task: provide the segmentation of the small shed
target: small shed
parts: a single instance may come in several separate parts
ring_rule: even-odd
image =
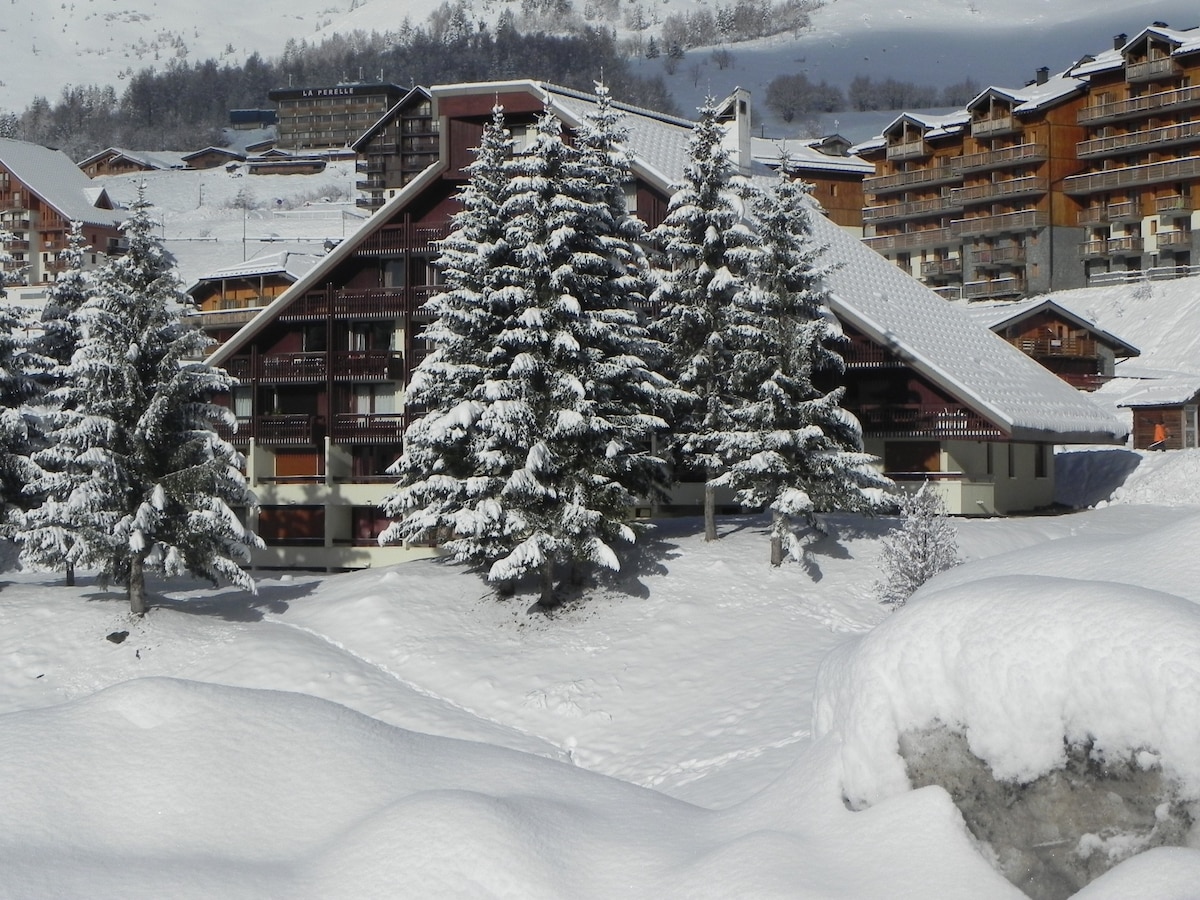
[[[1155,433],[1158,425],[1163,425],[1168,433],[1163,450],[1199,447],[1197,421],[1200,404],[1200,375],[1173,374],[1149,382],[1128,393],[1117,406],[1130,409],[1132,416],[1132,436],[1134,449],[1150,449],[1156,441]]]

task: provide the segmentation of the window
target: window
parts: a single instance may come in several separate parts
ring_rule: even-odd
[[[312,506],[263,506],[259,512],[257,532],[268,546],[324,545],[325,511],[324,506]]]
[[[1011,441],[1007,445],[1007,456],[1008,476],[1010,479],[1016,477],[1016,461],[1015,446]]]
[[[940,443],[936,441],[890,441],[885,444],[884,459],[885,471],[892,476],[922,477],[929,473],[941,472],[941,450]]]
[[[1048,477],[1050,469],[1051,446],[1047,444],[1038,444],[1035,448],[1035,478],[1044,479]]]

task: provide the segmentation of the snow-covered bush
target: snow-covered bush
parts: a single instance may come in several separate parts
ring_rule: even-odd
[[[957,530],[951,525],[943,501],[926,483],[915,493],[902,495],[899,506],[903,521],[901,527],[883,539],[881,559],[883,576],[876,584],[877,595],[882,603],[900,606],[922,585],[937,574],[958,564]]]
[[[862,809],[923,784],[941,784],[956,802],[989,861],[1034,897],[1063,897],[1127,857],[1160,844],[1197,844],[1190,832],[1200,806],[1200,705],[1200,607],[1182,598],[1131,585],[1040,576],[1009,575],[930,592],[857,641],[842,646],[821,664],[814,703],[814,735],[836,739],[841,764],[843,797],[851,808]]]

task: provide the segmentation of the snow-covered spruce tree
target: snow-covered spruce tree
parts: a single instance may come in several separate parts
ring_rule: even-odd
[[[52,392],[66,383],[71,361],[80,339],[77,313],[92,293],[93,281],[85,266],[85,254],[88,246],[80,221],[71,222],[67,245],[58,256],[63,268],[47,292],[47,301],[42,312],[40,333],[33,345],[46,364],[38,379],[50,394],[42,398],[43,415],[55,412],[62,396]],[[41,490],[40,495],[30,497],[33,507],[26,512],[21,527],[23,561],[36,566],[63,567],[66,586],[74,585],[74,571],[69,547],[77,527],[66,518],[68,510],[64,503],[74,487],[89,476],[82,469],[67,467],[67,458],[54,447],[44,448],[36,455],[39,472],[27,480],[26,493]]]
[[[744,289],[760,241],[744,215],[744,196],[753,192],[734,172],[724,147],[714,99],[710,98],[704,103],[689,142],[689,160],[669,204],[666,219],[650,234],[668,266],[653,297],[661,306],[661,313],[653,326],[655,335],[670,347],[668,371],[682,390],[692,394],[692,402],[680,406],[672,416],[673,454],[679,469],[703,472],[705,480],[705,540],[716,540],[715,503],[716,481],[725,469],[719,449],[719,436],[734,429],[732,385],[735,365],[733,337],[729,332],[732,300]]]
[[[233,381],[222,371],[197,361],[210,339],[181,320],[181,310],[189,301],[173,271],[170,257],[154,237],[148,204],[142,190],[123,228],[129,249],[96,272],[95,291],[77,313],[82,335],[62,387],[54,391],[59,409],[51,415],[43,469],[71,480],[60,520],[74,530],[70,542],[44,540],[36,525],[21,536],[30,553],[46,552],[43,563],[96,567],[101,577],[126,586],[132,614],[142,615],[146,608],[145,573],[148,568],[172,576],[185,572],[255,590],[252,578],[238,566],[261,541],[238,520],[233,508],[255,505],[240,470],[238,453],[212,430],[213,423],[229,415],[209,398],[230,389]],[[56,547],[64,548],[66,558],[56,558]]]
[[[714,451],[725,471],[713,483],[734,488],[742,506],[769,508],[772,513],[770,562],[780,566],[786,546],[794,558],[800,559],[799,528],[820,529],[817,512],[871,510],[891,482],[874,469],[875,458],[863,452],[861,431],[856,420],[839,405],[845,389],[838,384],[845,368],[836,344],[843,339],[840,326],[830,310],[822,281],[828,269],[817,262],[822,251],[810,232],[808,196],[812,186],[793,180],[783,170],[772,190],[751,197],[761,242],[747,286],[735,295],[727,313],[734,361],[730,393],[736,404],[730,408],[731,429],[715,436]]]
[[[489,580],[506,586],[529,572],[540,573],[542,608],[555,604],[555,579],[564,565],[573,577],[579,564],[620,567],[614,544],[635,540],[630,515],[637,496],[654,482],[659,462],[648,454],[649,438],[666,424],[653,413],[658,392],[667,386],[645,358],[656,351],[634,309],[645,302],[643,257],[627,235],[632,227],[614,207],[622,166],[607,125],[593,120],[573,147],[562,139],[560,121],[546,113],[539,121],[536,140],[527,153],[503,159],[499,194],[484,199],[496,147],[485,138],[444,262],[449,291],[435,328],[425,333],[435,347],[427,365],[437,378],[418,373],[413,399],[430,407],[422,422],[408,429],[405,452],[396,468],[401,480],[386,508],[390,515],[405,515],[382,538],[429,536],[436,528],[452,535],[443,545],[456,559],[486,568]],[[462,361],[452,355],[458,332],[454,319],[471,314],[495,330],[477,335],[481,346]],[[499,199],[495,221],[502,224],[502,236],[478,242],[468,231],[480,224],[480,211]],[[477,243],[476,255],[461,256],[459,239]],[[429,450],[451,451],[449,462]],[[462,393],[434,391],[454,384]]]
[[[37,417],[32,407],[42,390],[36,376],[46,365],[29,346],[24,316],[19,310],[6,304],[0,304],[0,537],[10,539],[15,535],[27,498],[25,487],[36,475],[37,468],[30,460],[38,439]],[[0,280],[0,299],[7,295]]]
[[[875,586],[880,602],[897,607],[902,606],[917,588],[939,573],[960,563],[956,538],[958,532],[950,523],[944,504],[926,481],[916,493],[900,495],[901,527],[883,539],[881,556],[882,576]]]

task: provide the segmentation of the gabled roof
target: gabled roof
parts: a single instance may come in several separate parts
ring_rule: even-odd
[[[94,193],[95,185],[65,153],[27,142],[0,138],[0,161],[16,178],[67,221],[78,221],[86,224],[113,227],[123,219],[122,215],[111,210],[99,208],[92,202],[107,202],[107,195],[102,192],[98,195]]]
[[[314,267],[323,257],[319,255],[286,250],[274,253],[266,254],[220,268],[200,276],[189,292],[202,284],[226,279],[278,274],[285,276],[294,282]]]
[[[815,147],[813,140],[781,140],[751,137],[751,150],[753,161],[775,168],[785,159],[792,170],[800,172],[823,172],[868,175],[874,173],[874,165],[855,155],[835,156],[824,153]]]
[[[1017,440],[1068,442],[1120,441],[1127,428],[1086,397],[816,211],[810,218],[813,236],[839,264],[827,277],[831,310],[842,320],[900,356],[915,370],[1000,427],[1007,434]],[[214,353],[209,362],[221,365],[294,299],[316,285],[361,243],[441,176],[444,160],[424,170],[307,273]],[[622,105],[635,174],[666,193],[682,177],[692,125],[688,122]],[[442,91],[499,93],[508,90],[525,89],[538,92],[567,125],[575,125],[592,102],[577,92],[533,82],[433,87],[434,99]],[[765,171],[758,179],[767,187],[777,177]]]
[[[1112,348],[1116,356],[1126,358],[1140,356],[1138,348],[1100,327],[1096,322],[1048,297],[1037,297],[1023,300],[992,303],[973,302],[962,307],[967,313],[993,331],[1005,326],[1018,324],[1039,313],[1049,311],[1079,328],[1086,329],[1099,340]]]
[[[89,164],[103,159],[118,160],[125,160],[149,170],[164,170],[181,168],[184,157],[180,153],[168,151],[134,151],[116,147],[109,147],[79,162],[77,166],[81,169]]]
[[[182,161],[187,162],[205,155],[213,154],[226,156],[231,160],[241,161],[246,159],[246,154],[223,147],[209,146],[182,156]]]
[[[395,103],[358,138],[350,144],[351,148],[358,152],[362,152],[363,148],[378,132],[395,118],[406,105],[418,98],[427,100],[431,97],[427,88],[420,86],[415,86]]]
[[[1014,114],[1025,114],[1044,109],[1072,96],[1087,91],[1087,81],[1071,74],[1069,70],[1049,77],[1042,83],[1032,83],[1020,88],[993,86],[988,87],[967,103],[966,110],[972,110],[983,100],[990,97],[1002,97],[1012,104]]]
[[[1200,51],[1200,29],[1193,28],[1184,30],[1171,28],[1167,26],[1155,24],[1144,28],[1125,43],[1121,53],[1139,42],[1144,38],[1152,36],[1160,38],[1172,46],[1172,55],[1183,55]]]
[[[1123,398],[1117,402],[1116,406],[1125,408],[1171,406],[1188,403],[1200,394],[1200,376],[1181,373],[1172,373],[1161,378],[1138,382],[1136,387],[1123,389]]]
[[[900,124],[905,123],[912,124],[921,129],[926,141],[959,133],[969,124],[970,116],[966,110],[956,110],[945,114],[930,114],[919,112],[902,112],[885,127],[882,133],[885,137]]]

